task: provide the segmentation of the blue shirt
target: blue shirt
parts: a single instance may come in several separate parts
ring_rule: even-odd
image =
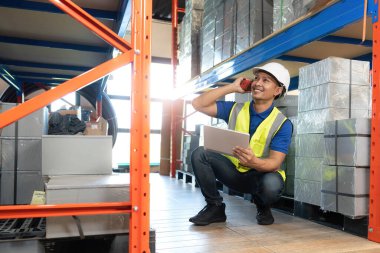
[[[293,126],[289,119],[287,119],[273,138],[270,144],[270,149],[276,151],[281,152],[287,154],[291,141]],[[251,137],[252,137],[257,128],[269,115],[272,111],[274,106],[273,105],[264,112],[258,113],[254,110],[253,103],[251,101],[250,108],[250,128],[249,132]],[[217,113],[216,117],[223,120],[228,123],[231,110],[235,102],[229,101],[217,101]]]

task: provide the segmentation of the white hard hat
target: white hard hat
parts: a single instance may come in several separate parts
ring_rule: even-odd
[[[286,89],[287,92],[289,87],[290,81],[290,75],[288,70],[281,64],[275,62],[271,62],[266,64],[265,65],[253,68],[253,72],[256,73],[256,72],[261,70],[267,72],[277,79],[278,82],[283,85]]]

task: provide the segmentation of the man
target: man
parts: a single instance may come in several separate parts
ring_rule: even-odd
[[[207,225],[211,223],[226,221],[225,208],[222,198],[217,189],[216,180],[218,180],[228,187],[240,192],[252,194],[252,198],[257,208],[256,222],[261,225],[269,225],[275,222],[270,209],[270,205],[277,201],[280,197],[284,187],[285,174],[280,167],[288,151],[292,134],[292,124],[273,104],[274,100],[283,96],[289,87],[290,77],[288,70],[280,64],[272,62],[253,69],[254,79],[251,85],[252,102],[239,103],[216,100],[230,93],[246,93],[240,85],[243,78],[238,78],[231,84],[208,91],[193,100],[192,104],[195,109],[207,115],[225,120],[230,129],[249,133],[251,137],[249,147],[235,147],[233,151],[234,157],[213,152],[200,147],[193,151],[191,159],[192,165],[196,179],[205,198],[207,205],[196,215],[188,220],[196,225]]]

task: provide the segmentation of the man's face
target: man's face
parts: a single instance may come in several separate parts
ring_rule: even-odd
[[[254,74],[256,75],[255,76],[252,85],[252,96],[254,100],[274,100],[274,99],[277,95],[281,94],[283,88],[279,86],[276,80],[270,75],[264,72],[259,71]]]

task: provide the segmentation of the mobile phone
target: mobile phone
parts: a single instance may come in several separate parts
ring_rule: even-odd
[[[244,91],[249,92],[251,91],[251,87],[252,81],[248,79],[243,79],[240,84],[241,87]]]

